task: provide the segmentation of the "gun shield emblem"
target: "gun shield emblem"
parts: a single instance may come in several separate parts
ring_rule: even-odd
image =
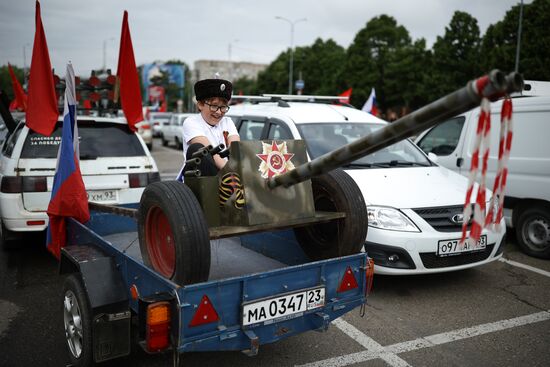
[[[288,153],[286,142],[282,142],[279,146],[274,140],[271,144],[262,143],[262,154],[256,154],[257,157],[261,159],[261,162],[258,170],[260,171],[263,178],[270,178],[286,172],[295,168],[294,164],[290,161],[294,155],[293,153]]]
[[[245,205],[245,201],[243,189],[240,178],[238,174],[234,172],[229,172],[222,176],[219,187],[219,203],[221,207],[235,194],[234,206],[238,209],[242,209]]]

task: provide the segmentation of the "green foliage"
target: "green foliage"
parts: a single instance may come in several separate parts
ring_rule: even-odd
[[[411,40],[407,30],[402,26],[398,25],[395,19],[387,15],[382,15],[370,20],[363,29],[359,31],[354,40],[347,51],[347,59],[341,77],[345,85],[353,88],[351,103],[360,108],[368,97],[372,88],[376,89],[378,105],[384,109],[387,105],[386,100],[394,104],[392,93],[400,92],[400,87],[395,83],[390,83],[392,90],[387,87],[387,72],[397,73],[398,65],[391,65],[400,61],[396,59],[398,54],[406,53],[405,49],[411,46]]]
[[[0,90],[4,91],[10,100],[14,100],[14,91],[12,85],[11,77],[10,77],[8,65],[0,66]],[[15,74],[21,85],[23,85],[23,69],[17,67],[12,65],[12,68]]]
[[[480,48],[481,40],[479,27],[476,19],[469,14],[457,10],[454,14],[448,27],[445,28],[445,33],[443,37],[439,36],[433,46],[433,65],[430,89],[431,91],[429,99],[434,100],[464,85],[473,78],[481,74],[480,57]]]
[[[233,95],[253,95],[257,94],[256,89],[256,81],[253,79],[246,77],[241,77],[233,82]]]
[[[519,65],[519,72],[523,74],[525,79],[538,80],[550,80],[550,33],[547,26],[550,22],[550,0],[535,0],[530,4],[524,4]],[[482,43],[483,66],[486,71],[496,68],[509,72],[514,70],[515,64],[520,8],[520,4],[511,8],[505,15],[504,19],[489,27]]]

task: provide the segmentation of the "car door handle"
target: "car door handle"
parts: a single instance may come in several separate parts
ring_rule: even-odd
[[[464,158],[457,158],[456,165],[456,166],[460,168],[463,164],[464,162]]]

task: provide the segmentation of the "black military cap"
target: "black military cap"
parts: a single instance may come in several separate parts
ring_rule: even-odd
[[[195,83],[194,88],[195,93],[197,101],[202,101],[211,98],[217,97],[226,99],[228,102],[231,98],[232,92],[232,83],[226,80],[220,79],[204,79]]]

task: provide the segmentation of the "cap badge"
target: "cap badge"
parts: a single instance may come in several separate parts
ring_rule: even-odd
[[[223,82],[220,86],[220,90],[223,91],[226,89],[225,83],[224,85]]]

